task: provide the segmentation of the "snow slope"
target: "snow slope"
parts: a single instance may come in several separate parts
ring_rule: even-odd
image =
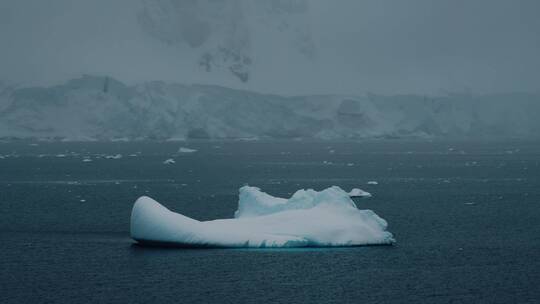
[[[451,95],[436,97],[409,95],[386,96],[378,95],[356,96],[329,95],[297,96],[290,97],[264,94],[215,86],[171,84],[163,82],[151,82],[130,86],[109,77],[84,76],[61,85],[48,87],[16,88],[9,86],[0,91],[0,138],[41,138],[75,140],[154,139],[205,138],[281,138],[353,139],[376,138],[450,138],[461,139],[540,138],[540,121],[536,117],[540,111],[540,96],[531,94],[471,95]]]
[[[386,230],[387,222],[370,210],[358,210],[346,192],[335,186],[319,192],[312,190],[299,190],[288,200],[274,197],[262,192],[258,188],[245,186],[240,189],[239,207],[234,219],[223,219],[203,222],[172,212],[149,197],[141,197],[135,202],[131,217],[131,237],[141,243],[175,244],[180,246],[243,247],[294,247],[317,246],[349,246],[375,244],[390,244],[394,242],[393,235]]]

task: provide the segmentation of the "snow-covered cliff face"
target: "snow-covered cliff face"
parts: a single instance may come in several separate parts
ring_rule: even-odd
[[[169,84],[162,82],[151,82],[133,86],[128,86],[112,78],[86,76],[61,85],[44,88],[19,88],[5,87],[0,93],[0,137],[69,139],[74,140],[106,140],[118,138],[140,139],[211,138],[306,138],[331,139],[394,138],[453,138],[457,139],[476,138],[488,139],[519,138],[540,138],[540,121],[536,118],[540,110],[540,96],[527,94],[485,95],[481,96],[465,95],[455,95],[431,97],[413,95],[387,96],[372,95],[364,96],[350,96],[328,95],[287,97],[262,94],[213,86]]]

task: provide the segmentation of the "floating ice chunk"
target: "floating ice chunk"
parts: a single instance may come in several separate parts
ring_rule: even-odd
[[[163,163],[163,164],[167,165],[176,163],[175,162],[175,160],[170,158],[170,159],[165,160]]]
[[[122,155],[121,154],[118,154],[114,155],[108,155],[104,157],[107,159],[121,159],[122,157]]]
[[[85,158],[81,161],[86,162],[92,162],[92,159],[88,158]]]
[[[299,190],[289,199],[276,198],[262,192],[258,188],[246,186],[240,189],[239,207],[235,214],[235,218],[206,221],[199,221],[171,211],[149,197],[140,197],[134,204],[131,216],[131,237],[140,243],[196,247],[285,247],[326,246],[351,246],[373,244],[392,244],[394,240],[392,234],[386,230],[387,222],[370,210],[359,210],[345,191],[335,186],[319,192],[312,190]]]
[[[371,197],[372,195],[372,194],[368,192],[358,188],[354,188],[348,193],[350,197]]]
[[[197,150],[195,149],[188,148],[184,147],[180,147],[178,151],[180,153],[190,153],[197,152]]]
[[[56,157],[61,158],[63,158],[67,156],[66,154],[57,154]]]
[[[370,185],[378,185],[378,182],[376,181],[368,181],[367,184]]]

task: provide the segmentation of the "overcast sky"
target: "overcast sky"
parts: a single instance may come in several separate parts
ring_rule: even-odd
[[[233,86],[287,93],[360,93],[368,91],[383,93],[431,93],[469,90],[473,92],[540,91],[540,1],[534,0],[373,0],[367,1],[353,0],[309,1],[308,20],[317,54],[313,62],[316,70],[288,63],[289,54],[277,55],[275,67],[286,73],[289,66],[296,83],[264,68],[256,72],[252,84],[233,84]],[[182,73],[181,65],[173,68],[168,56],[175,56],[153,45],[140,46],[141,38],[133,38],[139,30],[135,22],[140,6],[136,0],[85,1],[79,0],[1,0],[0,5],[0,80],[28,84],[46,84],[57,83],[84,73],[109,74],[128,82],[163,79],[168,81],[221,83],[218,79],[202,74],[196,78],[194,73]],[[257,60],[264,61],[264,56],[259,56]]]

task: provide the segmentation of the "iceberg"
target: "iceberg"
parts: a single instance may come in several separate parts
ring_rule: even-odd
[[[234,218],[201,221],[173,212],[149,197],[143,196],[136,200],[132,210],[130,233],[133,239],[143,245],[165,245],[183,247],[319,247],[373,245],[394,244],[393,235],[386,230],[387,222],[370,210],[359,210],[346,192],[336,185],[319,192],[311,189],[299,190],[288,199],[274,197],[255,187],[245,186],[240,188],[238,209],[234,214]]]

